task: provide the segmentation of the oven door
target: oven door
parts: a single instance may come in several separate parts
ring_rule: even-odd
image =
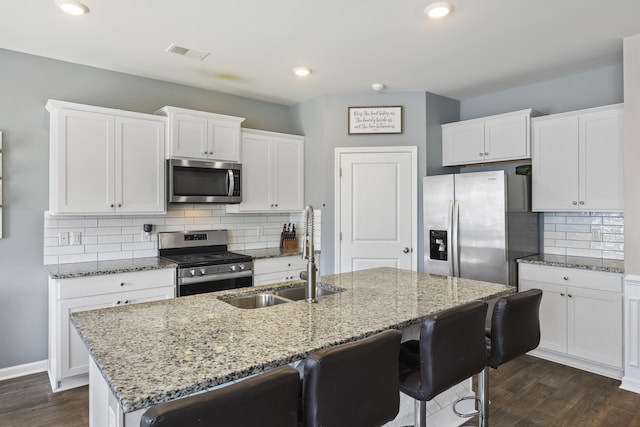
[[[188,277],[178,278],[177,297],[205,293],[253,286],[253,270],[245,271],[226,273],[221,273],[195,277]]]

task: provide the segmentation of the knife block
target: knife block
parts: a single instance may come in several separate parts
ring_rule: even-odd
[[[293,239],[295,240],[283,240],[282,249],[285,250],[297,250],[298,248],[298,243],[297,239]]]

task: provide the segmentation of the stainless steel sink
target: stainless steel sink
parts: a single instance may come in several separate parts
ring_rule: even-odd
[[[291,302],[288,300],[272,294],[257,294],[232,298],[218,298],[223,301],[236,307],[243,309],[253,309],[267,307],[288,302]]]
[[[302,285],[298,287],[287,288],[281,289],[274,292],[277,296],[286,298],[295,301],[304,300],[306,297],[306,285]],[[334,294],[340,291],[333,290],[319,286],[316,286],[316,297],[320,297]]]

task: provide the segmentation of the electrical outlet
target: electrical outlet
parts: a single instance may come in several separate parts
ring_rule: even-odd
[[[81,232],[77,231],[79,232],[71,232],[69,235],[69,244],[72,245],[80,245],[81,243]]]
[[[59,236],[59,246],[65,246],[69,245],[69,233],[67,232],[60,232],[58,238]]]

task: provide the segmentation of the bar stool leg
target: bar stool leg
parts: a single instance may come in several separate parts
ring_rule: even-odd
[[[415,399],[414,400],[414,427],[426,427],[426,408],[427,402]]]
[[[478,382],[479,406],[479,427],[489,427],[489,397],[488,393],[489,389],[489,367],[485,367],[478,375]]]

